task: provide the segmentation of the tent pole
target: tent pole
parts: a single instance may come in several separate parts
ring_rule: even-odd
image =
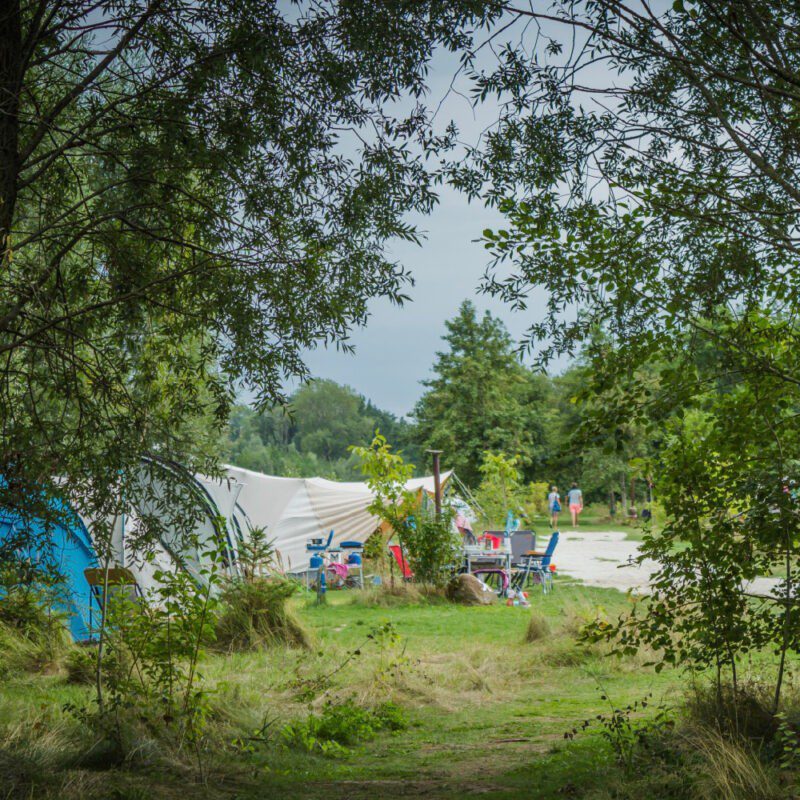
[[[440,475],[440,456],[443,451],[430,449],[425,451],[433,455],[433,468],[435,499],[435,509],[437,518],[441,516],[442,506],[442,499]]]

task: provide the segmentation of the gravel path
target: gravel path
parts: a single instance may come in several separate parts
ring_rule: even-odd
[[[621,591],[633,590],[638,593],[646,593],[651,575],[656,570],[656,562],[648,559],[642,565],[629,563],[639,554],[639,542],[627,540],[625,531],[562,531],[553,559],[560,574],[580,579],[585,585],[617,589]],[[775,578],[758,578],[748,588],[752,591],[763,594],[770,593],[779,581]]]

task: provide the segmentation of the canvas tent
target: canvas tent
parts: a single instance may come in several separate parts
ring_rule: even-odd
[[[21,566],[28,564],[31,570],[31,581],[36,582],[36,576],[44,573],[57,574],[63,579],[55,590],[56,594],[55,607],[64,613],[72,636],[77,640],[86,640],[90,634],[89,625],[90,591],[84,576],[84,570],[98,566],[88,529],[73,509],[58,507],[53,520],[46,522],[41,519],[26,520],[7,509],[0,511],[0,558],[9,561],[13,555],[14,561]],[[4,554],[3,550],[13,551]]]
[[[130,569],[143,593],[156,587],[156,571],[187,570],[198,583],[206,583],[202,567],[207,566],[206,551],[213,545],[223,549],[223,568],[230,577],[237,573],[238,545],[241,537],[240,529],[246,526],[246,518],[241,509],[237,509],[237,501],[241,486],[232,478],[215,479],[190,472],[176,462],[150,458],[147,483],[139,486],[139,498],[131,500],[136,510],[130,517],[120,517],[113,543],[116,565]],[[148,546],[146,555],[134,543],[138,519],[146,515],[167,516],[171,513],[179,516],[184,508],[192,508],[192,516],[184,531],[177,525],[167,526],[161,533],[159,541]]]
[[[310,538],[326,538],[330,530],[334,531],[334,544],[346,540],[364,541],[380,526],[380,521],[367,510],[373,499],[373,493],[364,482],[337,482],[319,478],[287,478],[272,476],[228,465],[226,471],[228,476],[241,486],[237,503],[247,514],[252,525],[266,528],[267,538],[273,541],[286,571],[299,571],[306,568],[308,561],[306,544]],[[434,480],[432,476],[409,480],[405,487],[419,493],[424,503],[434,495]],[[446,485],[451,473],[446,471],[441,477],[442,488]]]

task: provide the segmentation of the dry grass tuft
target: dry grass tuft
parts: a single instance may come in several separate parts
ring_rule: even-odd
[[[369,607],[393,607],[405,605],[414,605],[426,603],[444,602],[444,591],[437,587],[400,581],[395,581],[394,585],[388,582],[375,586],[370,586],[361,591],[352,592],[352,603]]]
[[[549,637],[551,633],[549,624],[544,616],[537,611],[533,611],[528,624],[525,635],[525,641],[529,643],[537,642]]]
[[[287,604],[292,595],[296,592],[296,585],[287,581],[260,578],[251,581],[232,584],[222,595],[223,608],[216,624],[216,636],[215,647],[228,652],[254,650],[274,644],[285,644],[293,647],[310,648],[311,640],[308,632]]]
[[[701,762],[698,766],[696,788],[698,798],[705,800],[779,800],[785,796],[775,771],[764,764],[750,746],[742,740],[725,736],[713,728],[698,728],[690,735],[690,744]]]

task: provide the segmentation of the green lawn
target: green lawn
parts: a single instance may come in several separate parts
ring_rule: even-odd
[[[533,592],[534,609],[548,619],[551,635],[530,644],[524,640],[531,611],[503,606],[467,608],[439,602],[381,607],[355,593],[330,593],[327,606],[317,606],[305,598],[296,600],[297,612],[314,634],[315,646],[310,653],[278,647],[262,652],[208,657],[202,667],[207,684],[215,686],[213,730],[216,744],[195,769],[189,756],[170,767],[162,758],[104,772],[72,768],[47,776],[57,788],[29,796],[143,798],[147,797],[330,798],[416,796],[447,798],[488,791],[494,797],[592,797],[618,773],[609,749],[596,734],[585,734],[567,743],[563,734],[574,725],[609,708],[601,698],[601,688],[617,706],[653,694],[655,700],[673,700],[682,682],[673,670],[657,674],[638,659],[621,661],[575,643],[579,624],[599,612],[614,616],[630,601],[619,592],[559,583],[549,597]],[[279,732],[286,723],[350,696],[367,705],[391,699],[406,710],[411,724],[402,732],[381,735],[333,758],[287,749],[279,744]],[[86,746],[77,721],[61,710],[65,703],[88,703],[89,689],[68,686],[60,675],[13,678],[0,687],[0,723],[7,732],[19,719],[33,720],[45,730],[58,729],[76,751]],[[244,753],[230,746],[235,736],[261,729],[266,720],[268,736]],[[397,637],[377,644],[369,635],[389,623]],[[309,698],[310,685],[320,689]]]

